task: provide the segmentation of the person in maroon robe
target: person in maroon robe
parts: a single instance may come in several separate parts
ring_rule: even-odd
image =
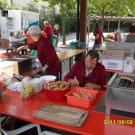
[[[60,62],[55,50],[55,48],[54,48],[49,40],[41,35],[41,31],[39,27],[37,26],[31,26],[28,31],[32,38],[34,42],[34,43],[28,45],[22,46],[16,50],[19,51],[23,49],[28,49],[28,48],[32,50],[33,49],[38,51],[38,58],[42,66],[42,72],[43,72],[49,75],[54,75],[58,76],[58,75],[60,71]]]
[[[44,21],[44,28],[43,32],[44,32],[46,36],[50,36],[53,37],[53,29],[51,25],[48,21]]]
[[[72,68],[70,72],[68,72],[64,79],[65,81],[69,81],[70,83],[74,85],[78,85],[82,87],[85,87],[91,89],[104,89],[104,87],[106,84],[106,72],[105,68],[102,64],[98,62],[99,58],[99,55],[97,51],[95,50],[91,50],[86,54],[85,58],[75,63]]]
[[[103,37],[103,33],[101,29],[100,24],[97,22],[95,25],[94,29],[93,34],[95,37],[93,48],[93,50],[94,50],[101,47],[102,45]]]

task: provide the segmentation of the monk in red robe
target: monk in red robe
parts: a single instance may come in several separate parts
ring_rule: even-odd
[[[90,50],[85,57],[85,59],[83,59],[75,63],[72,68],[70,72],[65,76],[64,80],[68,81],[72,84],[74,85],[78,85],[82,87],[85,87],[91,89],[104,89],[104,87],[106,84],[106,72],[105,68],[102,64],[98,62],[99,58],[99,55],[97,51],[95,50]]]
[[[42,72],[44,72],[50,75],[54,75],[58,76],[58,74],[60,71],[60,62],[56,53],[55,48],[54,48],[49,40],[41,35],[41,31],[39,27],[37,26],[31,26],[28,31],[32,38],[34,42],[34,43],[23,46],[21,46],[21,47],[17,49],[19,51],[23,49],[34,49],[38,51],[38,58],[42,66]]]
[[[51,24],[50,25],[48,21],[44,21],[44,29],[42,33],[43,36],[48,37],[49,36],[53,37],[53,30]]]

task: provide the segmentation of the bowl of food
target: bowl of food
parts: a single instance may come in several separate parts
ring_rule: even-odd
[[[49,82],[44,84],[43,87],[43,88],[48,99],[55,100],[66,100],[66,98],[65,94],[70,91],[70,86],[69,82],[63,81],[56,81],[52,82]]]

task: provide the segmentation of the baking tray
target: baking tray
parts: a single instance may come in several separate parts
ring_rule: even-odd
[[[42,108],[38,110],[34,113],[34,117],[49,121],[58,123],[67,125],[76,127],[80,127],[83,123],[87,117],[88,115],[88,111],[81,109],[70,107],[59,105],[50,103],[46,105],[42,107]]]

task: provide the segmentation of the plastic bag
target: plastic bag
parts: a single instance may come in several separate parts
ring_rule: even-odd
[[[7,87],[8,89],[12,91],[16,91],[20,92],[23,88],[22,82],[18,82],[14,81],[14,82],[9,83]]]
[[[71,49],[75,49],[79,48],[79,46],[78,42],[71,41],[73,42],[70,42],[68,47]]]
[[[131,57],[126,57],[124,60],[124,66],[123,70],[124,72],[133,73],[135,70],[135,60]]]

